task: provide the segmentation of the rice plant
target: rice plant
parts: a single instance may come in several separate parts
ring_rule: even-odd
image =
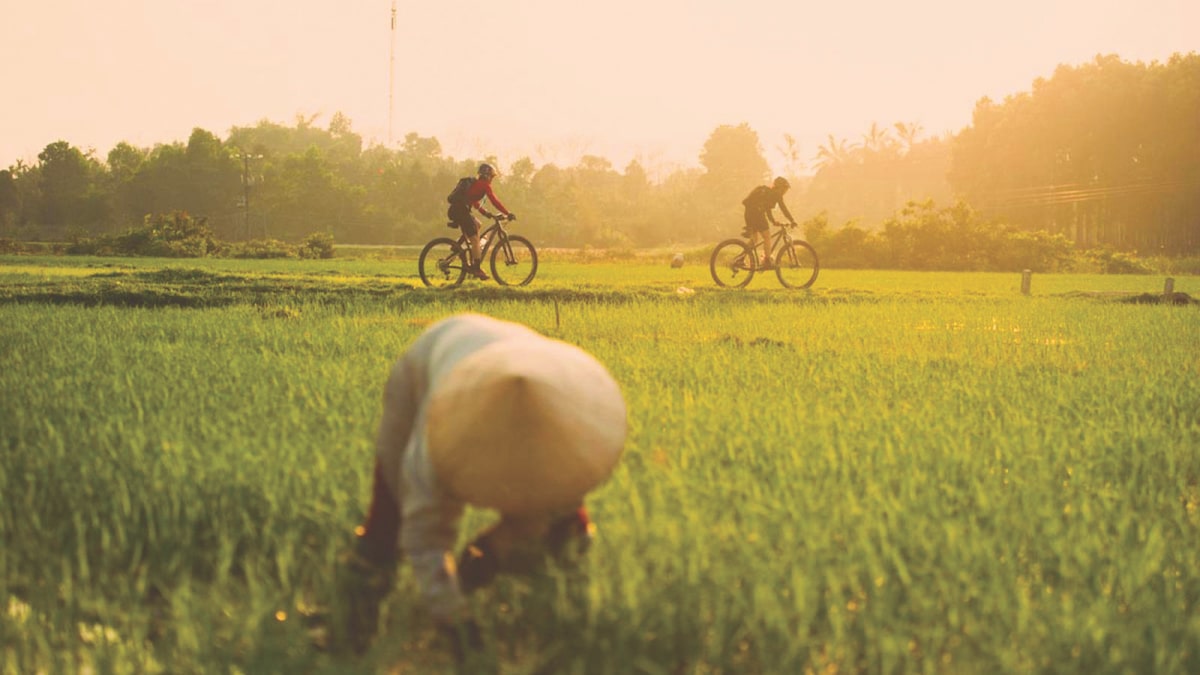
[[[345,661],[311,650],[302,615],[330,595],[332,562],[366,507],[380,391],[390,364],[428,323],[457,312],[474,311],[509,319],[585,347],[610,367],[628,398],[631,431],[625,457],[613,478],[588,499],[600,532],[583,581],[508,579],[474,600],[504,672],[629,673],[976,672],[1198,672],[1200,664],[1200,328],[1196,306],[1126,304],[1071,291],[1161,291],[1161,279],[1038,277],[1028,298],[1012,276],[823,272],[817,289],[800,295],[763,282],[742,293],[713,290],[699,264],[681,271],[650,264],[549,265],[533,288],[508,291],[481,286],[448,293],[389,288],[380,263],[292,262],[291,266],[177,268],[140,262],[131,270],[8,263],[0,266],[0,672],[450,672],[453,666],[436,641],[406,573],[389,600],[385,635],[364,659]],[[494,516],[472,510],[466,534]],[[1188,277],[1175,290],[1196,291]]]

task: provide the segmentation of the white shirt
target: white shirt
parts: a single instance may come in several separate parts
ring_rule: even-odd
[[[428,455],[425,431],[425,412],[430,393],[458,362],[485,346],[498,341],[515,338],[526,339],[535,332],[525,326],[473,314],[464,314],[445,319],[429,327],[394,365],[384,390],[382,418],[376,442],[376,453],[389,489],[397,501],[402,520],[397,547],[409,560],[425,601],[435,620],[450,624],[467,616],[467,604],[453,573],[453,550],[465,504],[441,490]],[[462,420],[467,425],[476,420]]]

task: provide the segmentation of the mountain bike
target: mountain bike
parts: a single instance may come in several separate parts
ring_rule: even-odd
[[[491,275],[499,284],[507,286],[524,286],[531,282],[537,272],[538,262],[537,251],[525,237],[508,233],[503,224],[506,219],[502,216],[492,216],[493,223],[480,236],[481,260],[490,258]],[[420,277],[425,285],[432,288],[451,288],[459,286],[465,277],[470,266],[472,255],[469,241],[464,234],[456,240],[446,237],[436,238],[426,244],[420,254],[418,265]]]
[[[779,224],[779,228],[773,236],[769,260],[775,261],[772,266],[780,283],[786,288],[801,289],[810,287],[815,281],[819,272],[819,260],[815,249],[805,241],[792,237],[788,230],[796,225]],[[720,287],[744,288],[758,271],[762,271],[761,256],[762,242],[753,240],[749,241],[738,238],[732,238],[720,242],[713,251],[710,261],[710,271],[713,279]]]

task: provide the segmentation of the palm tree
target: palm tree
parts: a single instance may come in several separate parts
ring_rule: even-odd
[[[921,134],[923,130],[920,124],[915,122],[910,123],[896,122],[894,127],[904,147],[905,154],[909,154],[916,142],[917,137]]]
[[[790,176],[798,176],[804,166],[804,162],[800,158],[800,146],[794,136],[785,133],[783,136],[784,143],[776,148],[784,158],[785,162],[785,171]]]
[[[849,162],[852,156],[854,148],[844,139],[837,139],[829,133],[827,143],[818,146],[818,150],[814,160],[818,172],[824,169],[832,169]]]
[[[894,148],[895,142],[890,136],[889,131],[885,128],[881,128],[876,122],[872,122],[870,129],[863,137],[862,150],[867,153],[882,153],[890,150]]]

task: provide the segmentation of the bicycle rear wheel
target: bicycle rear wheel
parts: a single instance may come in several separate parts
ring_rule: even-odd
[[[507,286],[524,286],[531,282],[537,272],[538,260],[536,249],[526,238],[518,235],[510,235],[497,242],[490,258],[490,264],[492,275],[499,284]]]
[[[819,260],[813,247],[806,242],[798,239],[786,245],[779,251],[776,260],[776,274],[780,282],[784,287],[792,289],[802,289],[809,288],[815,281],[819,272]]]
[[[437,289],[458,287],[464,279],[467,267],[466,251],[454,240],[445,237],[432,240],[421,251],[418,264],[420,277],[426,286]]]
[[[753,251],[743,240],[734,238],[725,240],[719,243],[714,250],[710,259],[710,272],[717,285],[722,287],[739,288],[745,287],[753,277],[755,272],[755,261]]]

